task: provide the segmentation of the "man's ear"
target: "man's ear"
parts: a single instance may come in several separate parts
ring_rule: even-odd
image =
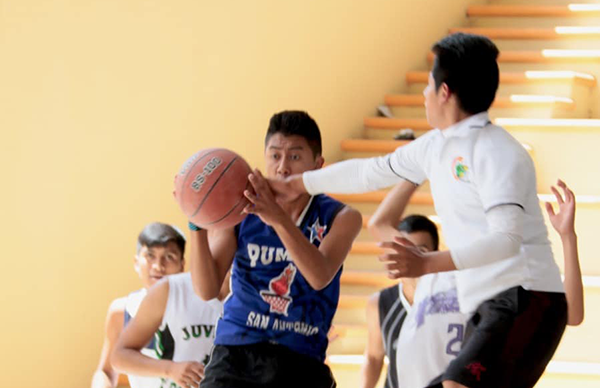
[[[438,98],[444,103],[448,102],[450,98],[451,98],[453,94],[446,83],[442,83],[439,88],[437,94],[438,92]]]
[[[320,155],[316,157],[315,162],[315,169],[319,169],[323,167],[324,163],[324,158]]]

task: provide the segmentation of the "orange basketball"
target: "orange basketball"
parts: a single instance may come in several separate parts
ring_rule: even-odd
[[[249,203],[242,193],[250,186],[247,175],[252,171],[246,161],[238,155],[230,150],[219,148],[200,150],[186,161],[175,178],[175,197],[181,209],[191,222],[205,229],[219,229],[233,226],[242,221],[246,214],[241,211]]]

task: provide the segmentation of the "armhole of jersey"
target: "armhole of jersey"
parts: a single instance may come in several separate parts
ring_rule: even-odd
[[[403,291],[402,290],[402,283],[399,283],[398,287],[399,295],[400,300],[405,310],[408,312],[410,311],[412,307],[404,295]]]
[[[168,328],[168,324],[169,318],[172,314],[171,315],[171,311],[174,307],[173,305],[175,302],[175,292],[176,294],[175,285],[176,282],[174,278],[175,275],[172,276],[168,276],[167,281],[169,289],[162,320],[159,330],[163,331],[166,328]]]
[[[234,233],[236,240],[237,241],[239,245],[239,235],[241,227],[241,222],[234,227]]]

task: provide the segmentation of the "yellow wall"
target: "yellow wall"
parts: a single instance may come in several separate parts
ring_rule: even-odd
[[[4,276],[0,296],[2,311],[2,350],[0,358],[5,386],[86,387],[99,355],[104,317],[109,301],[139,287],[132,266],[136,235],[144,224],[156,220],[185,224],[171,196],[172,177],[179,166],[196,149],[222,145],[242,153],[253,165],[262,166],[262,140],[270,114],[285,108],[307,109],[318,121],[323,131],[327,159],[339,158],[338,145],[341,138],[360,135],[363,117],[372,113],[386,92],[403,89],[405,71],[427,67],[424,58],[429,46],[450,27],[461,23],[468,0],[372,0],[368,1],[314,0],[209,1],[203,0],[0,0],[0,164],[2,169],[1,228]]]

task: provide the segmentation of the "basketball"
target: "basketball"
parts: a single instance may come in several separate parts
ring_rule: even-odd
[[[246,215],[242,211],[248,202],[243,193],[250,185],[248,178],[251,169],[245,160],[234,152],[220,148],[211,148],[197,152],[185,162],[176,176],[175,181],[175,198],[183,212],[191,222],[204,229],[220,229],[234,226],[243,220]]]

